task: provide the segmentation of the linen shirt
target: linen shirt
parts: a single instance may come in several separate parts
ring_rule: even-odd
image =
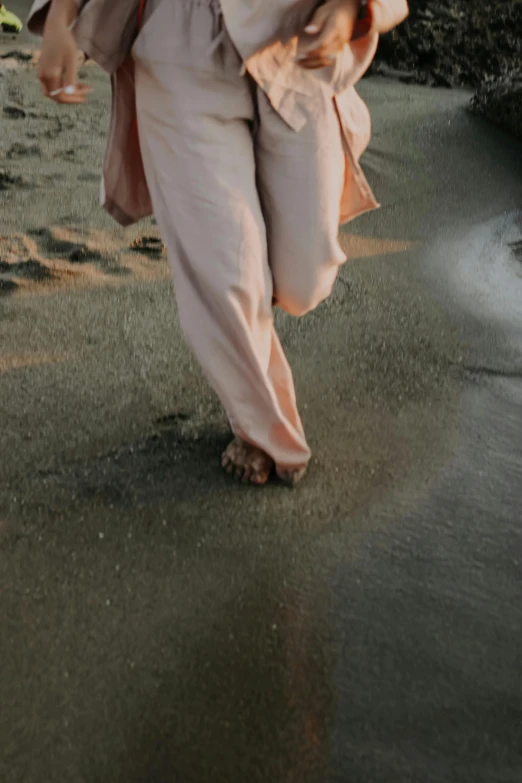
[[[405,18],[408,12],[407,0],[370,0],[372,23],[367,35],[346,45],[331,67],[312,72],[302,68],[294,61],[297,50],[297,35],[282,43],[277,37],[285,14],[296,12],[296,24],[319,4],[317,0],[221,0],[221,7],[228,32],[248,71],[268,97],[273,107],[290,127],[297,132],[302,128],[319,89],[328,91],[336,105],[346,152],[347,174],[341,209],[341,223],[378,205],[358,162],[369,141],[371,129],[369,113],[353,87],[369,66],[376,50],[379,32],[391,29]],[[131,53],[138,31],[137,23],[139,0],[77,0],[78,17],[73,28],[78,47],[111,75],[112,91],[111,121],[104,164],[101,200],[105,209],[122,225],[127,225],[153,213],[141,158],[136,118],[134,87],[134,68]],[[42,34],[51,0],[34,0],[27,25],[34,34]],[[160,3],[184,0],[151,0],[150,8],[145,7],[144,24],[154,25],[154,9]]]

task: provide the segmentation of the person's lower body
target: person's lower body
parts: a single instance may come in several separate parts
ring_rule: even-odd
[[[344,255],[338,241],[339,210],[344,182],[345,159],[338,119],[332,100],[318,91],[318,104],[302,131],[295,133],[279,117],[250,77],[240,75],[241,62],[223,27],[216,0],[190,0],[159,5],[135,46],[137,108],[141,150],[156,218],[167,247],[182,328],[205,373],[224,406],[236,438],[222,458],[225,468],[254,483],[264,483],[274,465],[279,476],[291,484],[302,475],[311,456],[298,412],[291,371],[273,325],[273,301],[292,315],[303,315],[329,295]]]
[[[4,5],[0,3],[0,31],[7,33],[12,33],[16,34],[20,33],[23,28],[22,21],[13,13],[7,9]]]

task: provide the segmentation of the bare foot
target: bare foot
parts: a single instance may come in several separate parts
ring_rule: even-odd
[[[257,485],[262,485],[267,482],[274,467],[274,462],[265,452],[249,444],[238,437],[235,437],[223,454],[221,463],[226,472],[230,474],[234,474],[245,483],[251,483]]]

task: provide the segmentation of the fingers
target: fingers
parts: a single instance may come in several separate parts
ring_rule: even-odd
[[[56,80],[43,82],[42,86],[44,94],[56,103],[65,104],[83,104],[87,95],[92,92],[92,88],[88,85],[84,83],[73,84],[65,82],[59,83],[56,87]]]
[[[65,85],[76,85],[78,78],[78,66],[79,62],[78,58],[78,54],[75,50],[74,56],[66,56],[63,66],[63,81]]]
[[[58,103],[67,104],[83,104],[87,95],[92,92],[92,88],[88,85],[83,83],[79,83],[75,85],[67,85],[63,88],[55,96],[49,95],[51,99]]]
[[[79,60],[74,42],[70,47],[66,47],[64,52],[56,52],[50,44],[50,52],[45,52],[42,56],[40,64],[39,77],[44,95],[57,103],[72,104],[84,103],[86,95],[92,90],[86,85],[77,81],[78,76]]]
[[[48,96],[60,89],[62,85],[62,73],[60,68],[48,68],[44,70],[41,69],[39,73],[39,80],[41,84],[44,95]]]
[[[300,38],[299,45],[299,53],[304,54],[310,54],[313,52],[319,52],[326,53],[337,45],[341,45],[341,37],[338,30],[335,19],[328,19],[320,28],[318,33],[314,33],[306,32],[311,29],[315,30],[317,26],[308,26],[305,30],[305,35]]]
[[[304,29],[304,33],[308,36],[311,36],[315,41],[323,35],[328,27],[332,25],[332,15],[327,5],[321,5],[316,11],[307,25]]]
[[[336,55],[344,48],[344,42],[339,33],[334,21],[328,19],[320,30],[319,34],[314,34],[306,33],[310,26],[305,29],[305,36],[301,37],[298,48],[298,54],[296,59],[302,67],[309,68],[314,68],[325,67],[332,64]],[[314,25],[311,29],[316,29]]]
[[[356,18],[356,4],[352,7],[335,0],[331,0],[320,6],[315,13],[299,39],[297,61],[302,67],[312,69],[331,66],[337,55],[351,39]]]

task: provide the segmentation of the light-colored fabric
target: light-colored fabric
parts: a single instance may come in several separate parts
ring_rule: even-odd
[[[159,16],[157,28],[145,27],[134,48],[136,67],[136,98],[143,158],[155,214],[167,247],[182,327],[196,355],[227,412],[234,432],[268,453],[282,469],[305,465],[310,456],[296,405],[292,375],[273,326],[272,297],[287,311],[298,316],[313,308],[329,294],[345,256],[338,242],[339,207],[344,186],[345,156],[338,115],[332,98],[321,91],[301,132],[296,134],[276,112],[250,75],[240,76],[241,60],[211,0],[190,0],[173,4]]]
[[[377,205],[358,163],[359,154],[369,141],[370,125],[368,112],[352,88],[369,65],[375,51],[380,24],[385,23],[388,28],[401,21],[407,13],[406,0],[372,0],[374,25],[369,35],[348,45],[332,67],[313,74],[305,72],[294,63],[296,38],[284,44],[277,41],[277,30],[280,20],[288,10],[289,0],[222,0],[224,14],[235,46],[242,55],[246,68],[268,96],[273,107],[294,131],[302,129],[318,95],[323,95],[318,86],[336,96],[336,104],[340,119],[348,164],[340,218],[344,222]],[[112,75],[113,105],[104,170],[102,200],[105,208],[124,226],[151,214],[152,207],[141,160],[135,112],[134,69],[129,53],[136,36],[138,0],[78,0],[79,14],[75,29],[78,46]],[[42,34],[50,0],[35,0],[28,21],[28,27],[34,34]],[[145,23],[150,31],[159,28],[160,5],[173,6],[172,0],[147,0]],[[303,5],[313,7],[312,0],[296,0],[296,20],[301,18]],[[275,41],[263,50],[266,40]]]
[[[94,59],[109,72],[116,72],[131,47],[137,28],[136,22],[139,0],[77,0],[79,18],[76,27],[79,44]],[[295,25],[297,30],[321,0],[222,0],[222,6],[232,38],[243,58],[247,59],[270,43],[276,42],[281,21],[288,12],[295,12]],[[388,31],[405,19],[408,13],[407,0],[369,0],[372,11],[372,27],[370,36]],[[36,35],[42,35],[50,0],[34,0],[27,22],[29,30]]]
[[[78,17],[74,26],[74,32],[79,48],[111,75],[116,73],[130,51],[137,33],[137,16],[139,0],[76,0],[78,11]],[[34,0],[27,22],[28,29],[35,35],[42,35],[51,0]]]

